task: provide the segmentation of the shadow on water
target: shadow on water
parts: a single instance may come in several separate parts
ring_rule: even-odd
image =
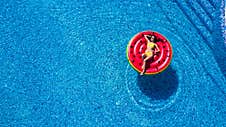
[[[168,98],[176,93],[178,86],[178,78],[176,74],[176,72],[170,65],[165,71],[159,74],[148,76],[140,76],[138,73],[137,80],[137,84],[142,92],[152,100],[167,100]]]

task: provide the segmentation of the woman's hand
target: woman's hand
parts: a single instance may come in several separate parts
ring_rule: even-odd
[[[157,44],[155,44],[156,49],[157,49],[156,53],[160,52],[160,50]]]

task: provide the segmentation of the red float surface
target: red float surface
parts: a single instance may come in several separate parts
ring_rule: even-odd
[[[147,68],[145,74],[149,75],[151,74],[155,74],[159,73],[163,71],[167,68],[171,61],[173,53],[171,44],[170,43],[164,36],[156,32],[152,31],[145,31],[137,34],[131,39],[127,47],[127,57],[130,64],[134,69],[140,73],[142,71],[142,67],[143,63],[142,54],[146,51],[147,45],[146,39],[145,39],[144,35],[154,35],[156,38],[156,43],[158,46],[160,50],[160,52],[154,52],[154,57],[147,61],[146,68]]]

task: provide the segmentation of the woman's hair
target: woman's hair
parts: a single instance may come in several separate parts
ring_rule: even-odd
[[[151,41],[151,37],[155,36],[154,37],[154,41],[153,41],[155,44],[156,40],[156,36],[152,35],[148,35],[147,37],[149,40],[150,41]]]

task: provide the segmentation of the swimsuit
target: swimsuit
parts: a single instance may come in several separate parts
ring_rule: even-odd
[[[152,56],[153,54],[153,53],[150,49],[154,50],[155,46],[156,45],[152,42],[148,42],[147,45],[147,50],[145,52],[146,57]]]

